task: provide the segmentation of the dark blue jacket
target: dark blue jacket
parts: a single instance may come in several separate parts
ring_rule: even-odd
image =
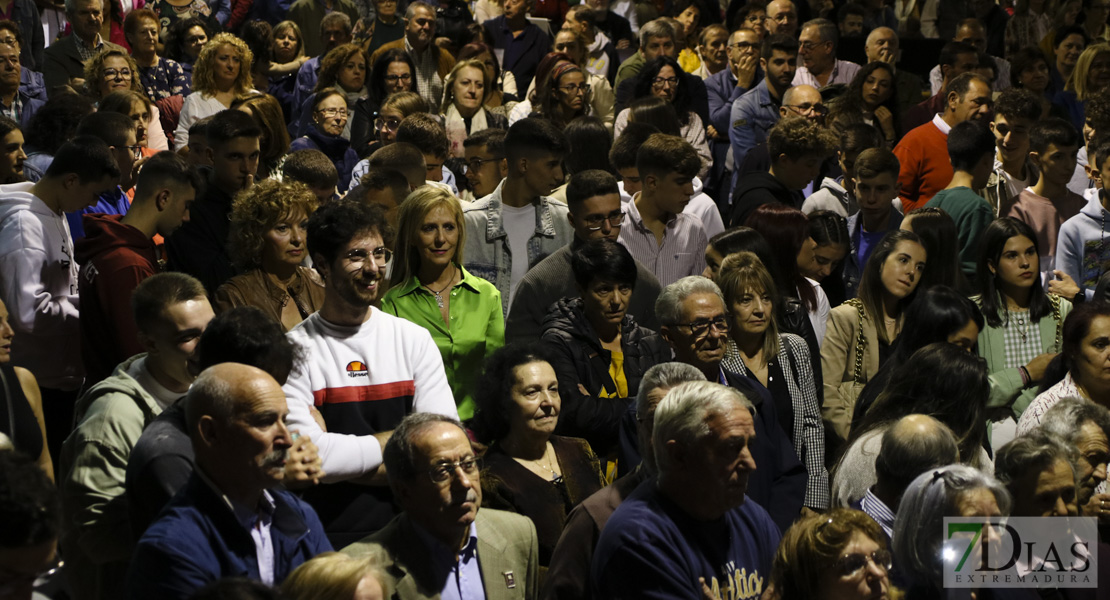
[[[11,20],[15,22],[23,33],[23,40],[20,61],[23,68],[41,72],[45,64],[44,51],[46,45],[45,36],[38,7],[33,0],[15,0],[12,10]]]
[[[338,188],[339,192],[345,192],[350,185],[353,168],[359,161],[357,153],[351,146],[349,140],[340,136],[331,136],[322,132],[316,127],[312,126],[307,131],[305,136],[298,138],[291,143],[290,150],[315,149],[320,150],[334,162],[339,175]]]
[[[127,581],[128,599],[186,600],[205,585],[224,577],[243,577],[260,580],[256,549],[251,534],[214,490],[194,473],[185,487],[180,490],[142,537],[136,549]],[[311,507],[291,493],[275,489],[270,491],[276,505],[272,519],[271,534],[274,551],[274,583],[279,584],[298,566],[319,553],[332,550],[320,521]]]
[[[515,38],[507,25],[506,18],[502,15],[484,22],[483,27],[492,39],[495,48],[503,50],[502,69],[513,73],[519,90],[526,90],[534,78],[540,61],[549,52],[552,42],[551,38],[536,25],[528,23],[522,33]]]

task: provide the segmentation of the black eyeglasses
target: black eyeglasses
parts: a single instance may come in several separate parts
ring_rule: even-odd
[[[481,169],[484,164],[491,162],[496,162],[502,160],[501,158],[497,157],[485,159],[475,157],[465,161],[465,167],[467,171],[477,171]]]
[[[851,577],[856,575],[868,566],[868,562],[871,562],[885,570],[889,571],[892,566],[892,560],[890,552],[884,549],[878,549],[870,554],[860,553],[855,553],[847,554],[838,559],[834,565],[834,569],[837,575],[841,577]]]
[[[446,482],[456,476],[459,468],[468,476],[472,476],[477,474],[479,470],[479,459],[476,457],[470,457],[459,461],[453,462],[443,462],[426,471],[433,483],[441,484]]]
[[[820,103],[814,104],[805,103],[807,104],[793,105],[785,105],[789,108],[793,110],[800,115],[807,116],[811,114],[818,115],[827,115],[829,111],[827,107]]]
[[[712,319],[702,319],[689,323],[676,324],[676,326],[688,328],[695,337],[700,338],[706,336],[709,332],[711,327],[720,333],[729,333],[729,324],[726,316],[722,315]]]
[[[387,82],[392,83],[396,83],[399,81],[408,82],[411,78],[410,74],[406,73],[398,75],[396,74],[390,75],[385,75],[384,78]]]
[[[621,227],[626,216],[626,213],[618,211],[605,216],[592,216],[583,220],[587,230],[592,231],[599,231],[607,221],[611,228]]]

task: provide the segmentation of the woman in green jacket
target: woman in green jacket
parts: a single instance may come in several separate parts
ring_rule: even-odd
[[[425,327],[431,334],[442,356],[447,378],[451,384],[460,419],[467,420],[473,416],[475,381],[485,358],[504,345],[504,325],[500,293],[492,284],[467,272],[462,266],[466,230],[460,203],[451,193],[437,186],[423,186],[408,196],[401,206],[398,218],[398,232],[395,245],[397,258],[392,265],[391,288],[382,301],[382,310]]]
[[[977,278],[980,295],[974,298],[981,308],[986,324],[979,336],[979,353],[987,362],[991,387],[988,410],[1010,409],[1016,421],[1035,396],[1037,386],[1050,362],[1061,349],[1061,326],[1071,307],[1071,303],[1060,296],[1072,298],[1079,289],[1070,278],[1058,271],[1059,281],[1051,281],[1047,293],[1042,286],[1039,270],[1039,251],[1034,233],[1026,223],[1010,217],[996,219],[987,227],[981,239],[981,251],[977,267]]]

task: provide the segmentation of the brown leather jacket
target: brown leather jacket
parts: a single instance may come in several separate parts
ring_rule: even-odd
[[[214,306],[216,312],[220,313],[238,306],[252,306],[257,307],[280,323],[282,309],[291,299],[290,290],[295,298],[303,318],[320,309],[323,305],[325,292],[323,282],[314,271],[304,267],[299,267],[288,289],[283,289],[270,277],[260,269],[255,269],[234,277],[219,287],[215,293]]]

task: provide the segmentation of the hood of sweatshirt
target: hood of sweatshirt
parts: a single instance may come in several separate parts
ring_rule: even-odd
[[[123,215],[91,214],[84,216],[85,237],[77,241],[75,245],[75,258],[79,263],[84,264],[107,251],[128,248],[138,253],[152,252],[155,248],[153,241],[136,228],[121,223]]]
[[[825,177],[822,181],[820,189],[826,189],[838,197],[842,198],[848,194],[848,191],[836,179]]]
[[[594,42],[588,45],[587,50],[590,53],[595,53],[603,49],[610,41],[608,37],[601,31],[595,28],[595,38]]]
[[[64,216],[51,210],[43,201],[30,192],[34,185],[31,181],[12,184],[0,185],[0,222],[5,221],[15,213],[22,211],[29,211],[39,215],[41,219],[48,222],[52,218],[64,223]],[[0,239],[0,254],[6,254],[22,244],[19,236],[7,236],[6,239]]]
[[[1101,229],[1101,223],[1104,218],[1110,221],[1110,213],[1104,209],[1097,193],[1090,195],[1084,193],[1084,198],[1088,201],[1081,210],[1080,214],[1094,221],[1095,227]]]

